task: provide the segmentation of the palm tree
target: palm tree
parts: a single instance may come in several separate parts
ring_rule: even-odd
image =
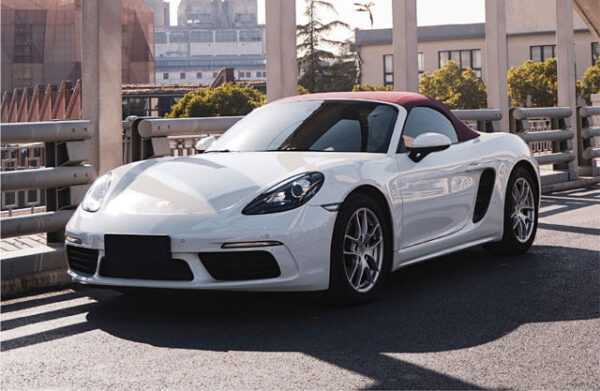
[[[356,10],[358,12],[367,12],[370,20],[371,25],[371,29],[373,29],[374,21],[373,14],[371,8],[376,5],[371,1],[367,3],[359,3],[357,2],[353,4],[357,7]]]
[[[323,0],[306,0],[306,5],[304,13],[308,20],[306,24],[297,26],[297,36],[299,41],[298,50],[300,54],[299,65],[303,73],[299,83],[313,93],[318,89],[318,78],[324,74],[323,67],[323,62],[329,60],[334,60],[337,56],[333,53],[322,48],[326,45],[342,46],[343,42],[331,39],[327,37],[334,29],[340,27],[349,28],[349,25],[339,20],[334,20],[324,24],[318,14],[318,10],[326,10],[333,14],[337,15],[337,11],[331,2]]]

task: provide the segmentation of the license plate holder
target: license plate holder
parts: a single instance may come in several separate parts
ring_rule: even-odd
[[[104,238],[105,252],[106,258],[148,261],[161,261],[170,260],[172,257],[170,246],[171,241],[169,235],[134,235],[106,234]]]

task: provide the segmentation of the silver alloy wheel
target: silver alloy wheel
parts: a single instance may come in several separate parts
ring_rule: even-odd
[[[515,182],[512,189],[512,193],[513,209],[511,215],[512,223],[512,227],[516,237],[521,243],[527,242],[530,238],[534,228],[535,214],[535,200],[531,186],[525,178],[518,178]]]
[[[345,271],[347,279],[354,290],[360,293],[365,293],[372,289],[375,285],[380,276],[384,257],[384,240],[382,227],[377,217],[373,211],[364,207],[356,210],[348,222],[345,233],[343,250]]]

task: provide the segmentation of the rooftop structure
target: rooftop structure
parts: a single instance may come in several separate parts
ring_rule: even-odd
[[[247,81],[264,80],[266,76],[264,34],[264,26],[257,23],[257,0],[229,0],[225,1],[203,0],[182,0],[178,9],[178,26],[157,26],[155,32],[156,82],[165,84],[180,83],[206,83],[210,84],[220,69],[234,67],[236,79]]]

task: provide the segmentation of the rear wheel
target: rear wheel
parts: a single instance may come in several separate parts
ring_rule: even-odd
[[[491,252],[503,255],[520,254],[526,252],[531,246],[535,238],[538,220],[538,193],[534,178],[529,171],[522,167],[517,167],[511,175],[507,188],[505,201],[504,222],[504,231],[502,241],[485,246],[485,248]]]
[[[326,295],[327,301],[334,304],[352,305],[362,303],[370,299],[381,286],[390,269],[392,253],[391,230],[384,211],[371,197],[360,194],[350,196],[342,206],[339,213],[335,224],[331,248],[330,285]]]

